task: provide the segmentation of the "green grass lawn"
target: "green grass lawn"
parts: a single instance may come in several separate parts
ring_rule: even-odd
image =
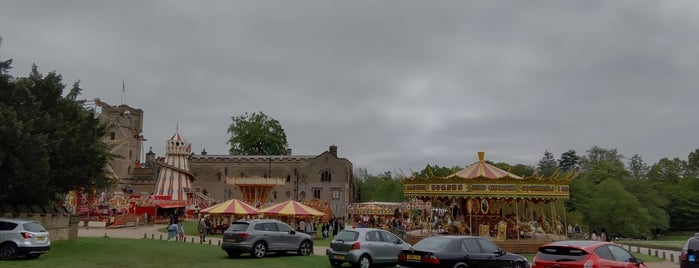
[[[291,254],[284,256],[277,256],[271,254],[261,259],[254,259],[244,255],[238,258],[229,258],[225,252],[216,246],[187,243],[167,242],[163,240],[139,239],[91,238],[80,238],[74,241],[53,241],[51,250],[37,259],[29,260],[1,261],[0,266],[5,267],[140,267],[202,267],[273,268],[297,267],[301,268],[330,267],[326,256],[298,256]]]

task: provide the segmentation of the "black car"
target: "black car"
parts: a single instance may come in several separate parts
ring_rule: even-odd
[[[520,255],[505,252],[492,242],[486,238],[475,236],[433,236],[425,238],[413,246],[412,249],[402,251],[398,256],[398,268],[437,267],[461,268],[472,267],[494,268],[498,267],[528,268],[529,266],[527,259]]]
[[[699,232],[690,237],[687,241],[683,247],[682,252],[680,258],[680,268],[699,268]]]

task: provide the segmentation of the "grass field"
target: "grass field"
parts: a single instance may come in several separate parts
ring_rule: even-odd
[[[1,261],[0,266],[5,267],[125,267],[211,267],[264,268],[307,267],[330,267],[326,256],[298,256],[291,254],[284,256],[277,256],[271,254],[261,259],[254,259],[244,255],[239,258],[229,258],[225,252],[216,246],[187,243],[168,242],[161,240],[139,239],[89,238],[80,238],[74,241],[53,241],[51,250],[37,259],[29,260]]]
[[[0,267],[142,267],[225,267],[248,268],[283,268],[287,267],[304,268],[330,267],[326,256],[297,256],[293,254],[278,256],[271,254],[261,259],[254,259],[244,255],[239,258],[229,258],[226,253],[217,246],[187,243],[168,242],[163,240],[141,239],[87,238],[80,238],[74,241],[53,241],[51,251],[34,260],[26,260],[4,261],[0,262]],[[650,263],[661,261],[659,258],[635,253],[635,255]],[[526,257],[531,261],[534,256],[527,253]]]
[[[676,232],[663,236],[662,240],[623,240],[617,241],[620,243],[635,246],[645,247],[657,249],[661,249],[681,251],[688,238],[692,236],[695,232]]]

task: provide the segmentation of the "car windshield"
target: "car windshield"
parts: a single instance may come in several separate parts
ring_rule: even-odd
[[[451,241],[451,239],[440,237],[429,237],[422,240],[414,245],[413,248],[420,250],[429,251],[441,250],[447,247]]]
[[[229,226],[228,231],[244,231],[248,228],[249,224],[244,222],[234,222]]]
[[[43,226],[36,222],[29,222],[23,224],[23,228],[27,231],[32,232],[46,232],[45,228]]]
[[[537,258],[542,260],[559,261],[577,261],[586,258],[589,253],[581,249],[576,248],[564,247],[550,246],[548,247],[541,247],[538,252],[536,256]]]
[[[355,231],[342,230],[334,239],[336,240],[349,241],[355,241],[358,239],[359,235],[359,233]]]

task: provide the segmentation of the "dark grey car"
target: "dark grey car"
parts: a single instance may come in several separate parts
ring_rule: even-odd
[[[265,256],[267,252],[271,252],[285,253],[289,251],[293,251],[303,256],[307,256],[313,254],[313,241],[311,236],[307,234],[295,231],[287,224],[277,220],[265,219],[254,219],[256,220],[240,221],[233,222],[224,233],[221,248],[226,251],[229,257],[236,257],[243,253],[250,253],[252,257],[261,258]]]
[[[680,258],[680,268],[699,268],[699,233],[695,233],[694,235],[687,240],[683,247]]]

